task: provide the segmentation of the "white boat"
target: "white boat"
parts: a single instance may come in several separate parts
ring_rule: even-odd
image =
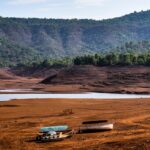
[[[113,129],[113,124],[111,123],[100,123],[96,124],[87,124],[83,126],[80,127],[79,130],[80,133],[85,132],[97,132],[111,130]]]

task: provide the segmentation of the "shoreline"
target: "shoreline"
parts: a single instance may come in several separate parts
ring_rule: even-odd
[[[63,90],[59,90],[59,87],[63,86],[63,88],[68,87],[68,86],[68,85],[50,85],[49,86],[41,88],[42,87],[32,88],[22,88],[15,86],[14,86],[10,88],[6,86],[0,88],[0,94],[39,94],[37,93],[42,94],[76,94],[93,93],[98,93],[115,94],[124,94],[137,95],[141,95],[150,94],[150,91],[140,92],[126,91],[120,90],[122,91],[106,91],[90,90],[91,89],[87,90],[82,90],[79,88],[78,90],[76,89],[73,90],[73,88],[71,91],[67,90],[61,91]],[[73,85],[69,85],[70,86],[73,87],[75,86]],[[51,88],[53,87],[54,89],[52,90]],[[58,87],[57,91],[55,88],[57,88]],[[34,84],[36,84],[35,82]]]
[[[72,92],[76,93],[81,92],[90,92],[111,93],[134,94],[150,94],[150,79],[149,81],[150,68],[148,67],[143,67],[145,66],[139,67],[136,66],[132,67],[110,67],[98,67],[87,65],[89,66],[77,66],[79,67],[74,66],[73,68],[65,68],[58,70],[54,68],[53,69],[37,70],[32,70],[35,68],[32,68],[26,75],[26,70],[22,71],[18,69],[15,74],[14,70],[9,70],[9,71],[1,69],[3,73],[3,76],[7,76],[9,75],[12,77],[9,79],[1,78],[0,87],[0,89],[6,89],[10,88],[15,89],[31,89],[39,91],[47,92],[62,93],[68,93]],[[57,76],[56,77],[51,79],[52,74],[57,74]],[[44,79],[47,79],[47,82],[42,83]],[[14,73],[13,75],[11,74]]]

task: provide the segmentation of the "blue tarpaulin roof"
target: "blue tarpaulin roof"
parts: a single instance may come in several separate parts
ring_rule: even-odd
[[[62,125],[64,126],[54,126],[44,127],[40,128],[40,132],[45,132],[54,131],[58,132],[56,131],[64,131],[68,129],[69,127],[66,125]]]

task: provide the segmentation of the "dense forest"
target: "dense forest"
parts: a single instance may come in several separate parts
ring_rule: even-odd
[[[111,50],[104,54],[99,53],[94,55],[91,55],[79,56],[73,59],[73,64],[78,65],[91,65],[104,66],[121,65],[119,66],[130,65],[145,65],[150,66],[150,41],[142,41],[140,42],[128,42],[121,46],[122,47],[117,47],[112,50]]]
[[[22,64],[18,64],[17,68],[18,67],[23,67],[40,68],[44,68],[57,67],[57,68],[70,66],[73,65],[87,65],[104,66],[133,66],[137,65],[150,66],[150,53],[136,54],[138,53],[130,52],[121,53],[115,52],[111,52],[113,53],[104,54],[86,55],[82,56],[78,56],[72,59],[70,58],[65,58],[56,60],[50,59],[46,59],[38,63]]]
[[[93,55],[86,55],[74,57],[75,58],[67,57],[59,59],[51,59],[51,58],[43,60],[44,61],[32,62],[32,61],[29,63],[18,64],[18,66],[35,67],[64,67],[72,65],[87,65],[106,66],[113,66],[120,65],[118,66],[135,65],[143,65],[150,66],[150,41],[143,41],[139,42],[129,42],[120,47],[116,47],[116,48],[105,53],[97,53]]]
[[[143,41],[139,42],[130,42],[126,43],[120,47],[117,47],[112,50],[111,49],[105,53],[96,53],[92,55],[87,55],[72,57],[66,57],[57,59],[53,58],[49,58],[43,59],[39,56],[37,54],[36,58],[35,55],[33,60],[32,55],[33,50],[31,48],[30,53],[30,57],[26,56],[26,61],[23,62],[21,61],[22,57],[21,57],[16,61],[18,62],[16,65],[12,64],[14,63],[10,64],[6,61],[8,59],[3,59],[3,57],[6,58],[5,55],[1,55],[2,59],[0,61],[0,66],[3,67],[7,66],[14,67],[12,66],[25,67],[64,67],[72,65],[94,65],[101,66],[124,65],[150,65],[150,41]],[[12,63],[14,61],[15,60],[11,59]],[[18,53],[19,51],[20,50],[18,46]],[[12,54],[10,55],[13,55],[13,51]]]
[[[93,55],[89,55],[78,57],[76,57],[73,61],[74,64],[77,65],[88,65],[105,66],[115,66],[117,65],[122,66],[141,65],[150,66],[150,54],[147,53],[143,54],[127,53],[122,54],[114,53],[109,53],[111,54],[104,55],[100,55],[96,54],[92,56]]]
[[[84,19],[80,20],[76,19],[69,20],[59,19],[44,19],[30,18],[26,19],[22,18],[6,18],[0,17],[0,66],[15,66],[19,64],[25,64],[40,63],[46,60],[51,62],[54,60],[61,60],[67,57],[72,57],[88,55],[101,54],[105,54],[116,51],[120,52],[133,51],[139,53],[146,53],[149,51],[150,29],[150,11],[142,11],[138,13],[136,12],[117,18],[98,21]]]

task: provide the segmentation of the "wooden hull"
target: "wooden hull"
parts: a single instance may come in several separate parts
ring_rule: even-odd
[[[109,123],[105,124],[101,124],[93,125],[88,125],[80,127],[79,130],[80,133],[85,132],[95,132],[106,131],[114,129],[113,128],[113,124],[109,124],[111,123],[107,124]]]
[[[58,135],[57,133],[53,135],[47,134],[37,135],[36,140],[38,142],[52,142],[59,141],[63,140],[72,136],[72,134],[70,132],[65,134],[64,135],[61,131]]]

